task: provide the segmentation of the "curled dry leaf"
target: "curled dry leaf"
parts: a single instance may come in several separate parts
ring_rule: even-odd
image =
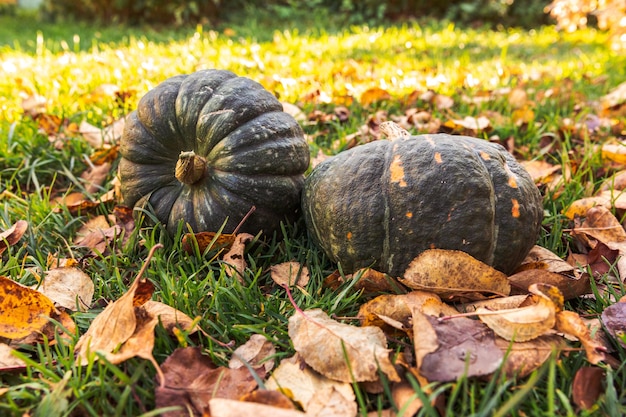
[[[223,259],[227,266],[225,270],[230,277],[235,276],[238,280],[243,281],[243,275],[244,271],[247,266],[244,255],[246,244],[252,241],[254,237],[253,235],[245,233],[241,233],[236,235],[235,239],[229,251],[224,255]]]
[[[263,368],[265,374],[271,371],[274,367],[275,362],[273,357],[276,353],[276,350],[273,344],[265,336],[258,334],[253,334],[247,342],[243,345],[238,347],[233,353],[228,365],[232,369],[237,369],[245,366],[245,364],[253,367],[254,369]]]
[[[302,312],[297,312],[289,319],[288,332],[296,351],[302,356],[306,363],[318,372],[329,378],[344,382],[361,381],[373,381],[378,379],[378,368],[387,375],[390,380],[395,381],[400,380],[389,358],[390,351],[387,347],[386,339],[382,330],[376,327],[358,327],[340,323],[331,319],[320,309],[313,309]]]
[[[575,227],[572,233],[573,236],[583,238],[591,238],[599,241],[603,243],[611,249],[619,251],[620,256],[617,265],[621,280],[626,279],[626,232],[617,218],[606,207],[598,206],[592,208],[587,211],[585,220],[580,227]]]
[[[363,292],[368,293],[393,292],[401,293],[406,291],[404,287],[398,283],[398,281],[387,274],[375,270],[370,268],[363,268],[345,277],[349,279],[356,279],[357,281],[353,288],[358,291],[363,290]]]
[[[508,295],[510,291],[510,286],[505,274],[477,260],[467,253],[454,250],[432,249],[420,254],[410,263],[402,278],[398,278],[400,282],[413,289],[433,292],[445,299],[457,295],[467,296],[473,293],[486,292],[501,295]]]
[[[212,232],[200,232],[196,233],[186,233],[182,239],[182,249],[187,253],[191,255],[195,254],[195,244],[197,244],[200,255],[208,249],[224,249],[229,250],[232,246],[236,238],[236,234],[228,234]]]
[[[551,251],[538,245],[535,245],[523,261],[516,271],[517,272],[529,269],[538,269],[561,274],[575,274],[577,269],[565,261],[560,257]]]
[[[279,365],[265,383],[266,388],[272,390],[278,390],[284,393],[301,406],[303,410],[308,411],[309,405],[320,392],[329,392],[331,387],[336,392],[340,393],[348,402],[354,403],[355,397],[353,389],[350,383],[333,380],[319,374],[306,364],[299,354],[297,354],[291,358],[283,359]]]
[[[283,287],[294,286],[304,287],[308,284],[310,277],[308,269],[306,266],[302,266],[299,262],[284,262],[270,267],[271,277],[274,282]]]
[[[82,271],[73,267],[51,269],[45,273],[45,277],[42,284],[33,288],[47,296],[57,305],[73,311],[86,311],[91,305],[94,292],[94,284],[90,277]]]
[[[8,229],[0,233],[0,255],[6,250],[8,246],[13,246],[19,241],[26,231],[28,227],[28,222],[23,220],[19,220]]]
[[[384,324],[389,322],[381,317],[385,317],[404,324],[403,328],[412,332],[412,327],[410,324],[413,310],[416,309],[425,314],[433,316],[446,315],[453,315],[458,312],[452,307],[442,302],[440,298],[435,294],[422,291],[413,291],[409,293],[398,295],[381,295],[361,305],[357,316],[361,321],[361,326],[375,326],[380,327],[387,333],[390,329]]]
[[[590,280],[588,275],[584,275],[578,278],[574,278],[564,275],[540,269],[529,269],[514,274],[514,275],[507,277],[513,289],[517,289],[512,293],[526,293],[528,288],[533,284],[541,283],[551,285],[559,289],[566,300],[572,299],[591,292]]]
[[[562,308],[557,306],[552,298],[551,292],[554,291],[554,287],[545,285],[550,289],[544,291],[536,289],[539,285],[535,284],[528,289],[535,294],[532,298],[533,303],[529,305],[498,310],[491,310],[484,307],[479,307],[476,312],[481,320],[499,336],[507,340],[513,340],[522,342],[534,339],[544,334],[553,328],[556,323],[556,312]],[[497,303],[491,306],[497,308]]]
[[[574,336],[580,341],[586,353],[587,359],[590,363],[595,364],[605,360],[605,354],[606,348],[593,339],[589,330],[585,322],[581,319],[579,315],[571,311],[561,311],[556,316],[556,327],[558,331]]]
[[[0,337],[11,339],[20,339],[41,331],[49,322],[49,318],[53,316],[56,312],[53,302],[45,295],[37,291],[22,285],[4,276],[0,276],[0,315]]]

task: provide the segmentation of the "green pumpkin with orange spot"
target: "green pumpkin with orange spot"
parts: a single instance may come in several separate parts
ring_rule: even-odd
[[[310,237],[335,262],[340,264],[344,272],[349,273],[363,267],[370,267],[393,276],[402,276],[408,265],[419,253],[432,248],[461,250],[505,273],[513,272],[537,241],[543,216],[542,196],[527,172],[504,147],[477,138],[444,134],[413,136],[404,134],[390,140],[380,140],[356,147],[326,160],[317,166],[306,179],[302,199],[303,211]]]

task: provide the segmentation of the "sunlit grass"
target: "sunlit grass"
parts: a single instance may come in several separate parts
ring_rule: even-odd
[[[199,325],[217,341],[241,343],[256,332],[268,336],[278,349],[278,358],[292,354],[285,323],[294,310],[281,288],[270,288],[269,265],[293,259],[309,266],[313,278],[305,290],[293,293],[299,308],[321,307],[329,313],[353,318],[362,299],[347,283],[334,292],[321,284],[334,265],[306,239],[302,222],[285,227],[271,242],[256,242],[247,254],[249,266],[241,282],[228,278],[213,252],[204,257],[189,256],[180,249],[180,236],[169,237],[161,227],[139,222],[123,250],[104,257],[85,257],[87,249],[74,247],[71,240],[85,217],[54,209],[54,192],[82,187],[78,178],[92,149],[77,136],[58,150],[23,110],[23,100],[39,95],[44,99],[46,111],[79,124],[82,119],[96,125],[107,124],[133,110],[142,95],[168,77],[205,68],[227,69],[260,82],[283,101],[299,104],[306,112],[316,109],[328,111],[338,103],[348,105],[351,119],[343,123],[303,123],[312,140],[312,154],[338,152],[345,144],[345,135],[355,132],[377,109],[400,115],[405,109],[398,103],[407,93],[430,90],[453,97],[455,106],[445,111],[429,108],[440,118],[481,114],[486,110],[508,115],[514,110],[504,96],[482,104],[464,102],[463,97],[519,86],[528,91],[534,114],[533,122],[521,127],[508,119],[481,136],[512,137],[525,158],[541,158],[565,168],[575,164],[578,169],[557,193],[546,195],[544,229],[539,243],[565,257],[570,249],[566,231],[570,224],[561,213],[571,202],[597,188],[596,174],[603,165],[592,142],[576,143],[559,131],[565,117],[576,119],[595,111],[592,102],[626,78],[626,57],[614,54],[606,43],[606,35],[592,30],[563,35],[550,27],[527,31],[459,28],[450,23],[414,22],[385,27],[341,26],[290,29],[270,27],[254,19],[229,26],[187,28],[176,31],[118,27],[100,28],[81,24],[35,25],[30,17],[0,17],[0,231],[22,218],[30,223],[29,235],[5,253],[0,274],[31,284],[45,269],[49,253],[76,258],[97,285],[93,311],[73,315],[83,333],[103,306],[125,293],[145,258],[146,248],[162,242],[169,250],[156,253],[147,274],[157,287],[153,297],[200,320]],[[40,404],[70,372],[67,412],[79,415],[139,415],[154,406],[154,370],[148,362],[138,359],[114,366],[101,361],[81,369],[73,360],[73,342],[59,341],[58,346],[26,348],[24,357],[30,360],[26,375],[0,375],[0,383],[9,391],[0,397],[0,414],[13,415],[50,411]],[[434,387],[434,393],[415,385],[416,394],[428,402],[437,392],[447,395],[446,411],[451,415],[574,415],[569,399],[573,372],[586,362],[579,351],[552,361],[526,380],[506,379],[498,374],[489,382],[466,379]],[[158,327],[154,357],[161,363],[175,348],[185,344],[204,346],[218,364],[225,364],[231,351],[206,336],[172,338]],[[622,411],[626,380],[618,371],[606,370],[611,387],[598,414]],[[366,108],[359,105],[360,94],[374,86],[387,90],[395,100]],[[359,404],[373,410],[387,408],[392,402],[388,395],[369,396],[362,391]],[[559,144],[547,154],[540,154],[540,139],[548,133]],[[608,300],[581,301],[590,314],[597,314]],[[128,97],[123,103],[104,91],[107,85],[115,86]],[[560,92],[547,99],[537,99],[552,87]],[[426,406],[419,415],[437,415],[435,408]]]

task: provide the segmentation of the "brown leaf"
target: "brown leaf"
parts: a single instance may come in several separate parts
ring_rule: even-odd
[[[539,269],[561,274],[574,274],[577,269],[549,250],[540,246],[535,245],[517,269],[516,272],[532,269]]]
[[[566,300],[576,298],[584,294],[591,293],[591,288],[589,276],[585,275],[578,278],[574,278],[545,270],[539,269],[528,269],[507,277],[513,289],[518,289],[512,293],[526,293],[528,288],[533,284],[542,283],[554,286],[560,290]]]
[[[33,288],[49,297],[57,305],[73,311],[86,311],[91,305],[94,292],[94,284],[90,277],[82,271],[76,268],[71,267],[51,269],[45,273],[45,277],[42,284]]]
[[[378,379],[378,368],[393,381],[398,380],[398,376],[389,358],[389,351],[383,331],[376,327],[357,327],[341,323],[331,319],[320,309],[313,309],[302,312],[296,312],[289,320],[288,331],[296,351],[303,357],[307,364],[320,373],[332,379],[345,382],[360,381],[373,381]]]
[[[522,165],[530,175],[536,185],[549,184],[554,180],[556,174],[561,170],[561,166],[557,165],[550,164],[549,162],[542,160],[529,160],[525,161],[520,161]]]
[[[590,410],[597,402],[604,391],[603,384],[605,376],[605,372],[602,368],[596,367],[585,366],[578,369],[575,374],[572,384],[572,400],[578,407],[584,410]]]
[[[210,399],[210,414],[205,414],[214,417],[239,417],[244,416],[267,417],[300,417],[311,416],[300,411],[281,408],[264,404],[241,401],[223,398],[219,398]]]
[[[122,135],[125,125],[125,118],[122,117],[111,124],[102,129],[92,125],[83,120],[79,127],[79,133],[81,133],[85,139],[92,147],[97,149],[112,143],[118,142]]]
[[[228,276],[237,276],[235,277],[243,283],[243,275],[247,264],[244,257],[245,248],[246,244],[250,242],[254,239],[253,235],[245,233],[236,234],[236,237],[229,251],[224,255],[223,260],[227,265],[225,270]]]
[[[176,309],[175,308],[157,301],[152,300],[148,300],[140,304],[141,306],[151,317],[158,318],[158,320],[162,325],[170,334],[174,334],[174,329],[179,328],[189,333],[193,333],[197,330],[196,321],[192,319],[187,315]],[[136,296],[134,302],[137,302]]]
[[[405,289],[397,280],[386,274],[369,268],[364,268],[354,272],[353,274],[346,276],[346,279],[356,279],[357,281],[353,288],[358,291],[362,291],[367,294],[387,292],[404,292]]]
[[[593,238],[603,243],[611,249],[618,250],[621,256],[618,260],[617,266],[622,280],[626,279],[626,232],[620,223],[612,213],[606,207],[595,207],[588,210],[585,220],[580,227],[575,227],[572,233],[575,236],[584,236]]]
[[[21,238],[24,234],[28,228],[28,222],[23,220],[19,220],[8,229],[0,233],[0,255],[6,250],[8,246],[12,246],[16,244]]]
[[[493,333],[488,327],[478,321],[463,317],[443,320],[430,316],[425,316],[436,334],[438,349],[425,355],[419,370],[421,374],[430,381],[454,381],[463,376],[479,376],[488,375],[496,371],[501,364],[504,355],[496,345]],[[415,338],[422,337],[416,333]]]
[[[186,233],[182,239],[182,247],[185,252],[191,255],[195,253],[194,247],[197,242],[199,252],[202,254],[208,249],[230,249],[235,241],[237,235],[204,231],[206,232],[190,233]]]
[[[270,266],[271,277],[274,282],[282,287],[293,286],[305,287],[308,283],[310,278],[309,272],[307,267],[301,265],[297,262],[286,262]]]
[[[471,293],[484,292],[507,296],[510,292],[510,287],[506,275],[481,262],[464,252],[451,250],[432,249],[424,252],[417,256],[409,265],[403,277],[398,280],[405,285],[414,289],[435,292],[443,298],[460,295],[466,296]]]
[[[106,161],[104,164],[91,166],[89,169],[81,174],[81,179],[83,179],[85,183],[84,186],[88,194],[94,194],[102,190],[102,186],[110,172],[111,168],[111,164]]]
[[[0,337],[11,339],[19,339],[41,331],[49,323],[49,319],[55,312],[55,308],[52,301],[47,297],[41,293],[20,284],[4,276],[0,276],[0,315]]]
[[[135,341],[142,337],[149,337],[151,326],[152,332],[152,340],[145,340],[146,344],[153,343],[154,334],[153,330],[158,320],[141,310],[137,310],[141,315],[137,317],[135,308],[144,304],[151,297],[154,286],[151,282],[141,276],[145,268],[145,265],[127,292],[117,300],[109,304],[92,322],[86,333],[82,335],[76,345],[77,358],[85,365],[90,354],[99,352],[108,359],[116,357],[115,351],[119,353],[129,339],[135,335],[132,344],[124,355],[118,354],[117,360],[124,360],[135,345]],[[162,246],[157,244],[152,248],[147,261],[151,258],[153,251]],[[142,324],[138,328],[138,322]],[[143,350],[140,355],[144,354]]]
[[[556,326],[557,330],[575,337],[579,340],[585,350],[588,361],[593,364],[597,364],[600,362],[605,360],[605,354],[606,348],[592,338],[590,331],[586,324],[577,313],[570,311],[562,311],[556,314]]]
[[[332,380],[319,374],[306,364],[299,354],[297,354],[291,358],[283,359],[279,365],[265,383],[267,389],[278,390],[288,395],[292,400],[300,405],[304,411],[308,411],[309,403],[321,392],[328,392],[331,387],[349,401],[354,403],[355,399],[354,391],[349,383]]]
[[[264,336],[260,334],[253,334],[247,342],[243,345],[238,347],[233,353],[228,365],[232,369],[237,369],[245,366],[244,363],[256,369],[262,368],[265,374],[269,373],[274,367],[275,362],[274,357],[276,354],[276,350],[273,344]]]
[[[208,356],[202,354],[200,348],[196,347],[176,349],[164,362],[161,367],[164,377],[164,383],[157,387],[155,391],[156,407],[182,406],[186,410],[194,411],[194,415],[201,415],[208,410],[209,401],[213,398],[220,398],[237,399],[255,389],[257,384],[250,372],[244,367],[236,370],[215,366]],[[179,411],[162,414],[167,417],[177,417],[181,415]]]
[[[512,342],[496,336],[495,342],[505,356],[505,362],[503,366],[503,370],[507,376],[512,377],[524,378],[537,369],[550,358],[553,352],[558,352],[564,345],[562,337],[554,335],[544,335],[525,342],[516,341]]]
[[[423,403],[416,394],[415,389],[408,381],[404,380],[392,385],[391,394],[397,408],[405,412],[401,415],[411,416],[415,416],[422,407]]]

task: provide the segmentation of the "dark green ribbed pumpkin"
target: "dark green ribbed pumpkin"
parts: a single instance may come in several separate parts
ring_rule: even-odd
[[[309,150],[301,128],[291,116],[284,112],[280,102],[257,82],[222,70],[202,70],[189,75],[179,75],[166,80],[150,91],[139,101],[137,109],[128,116],[120,147],[122,157],[119,167],[122,197],[126,205],[138,207],[149,207],[172,234],[176,231],[181,221],[187,222],[194,231],[217,231],[228,217],[224,231],[230,232],[254,206],[256,209],[240,230],[252,233],[260,231],[270,232],[278,228],[281,221],[293,219],[300,206],[300,196],[305,172],[309,163]]]
[[[341,153],[319,164],[306,180],[303,195],[303,210],[310,236],[334,262],[340,263],[346,273],[368,266],[394,276],[402,276],[409,263],[420,253],[431,248],[461,250],[505,273],[510,273],[518,266],[536,242],[539,234],[543,213],[541,194],[526,171],[502,146],[471,137],[436,134],[375,141]]]

